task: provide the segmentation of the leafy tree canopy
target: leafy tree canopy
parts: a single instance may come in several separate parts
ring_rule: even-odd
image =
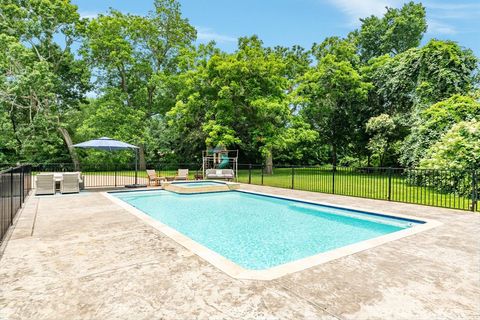
[[[480,119],[480,103],[471,97],[458,95],[455,95],[450,98],[435,104],[426,109],[421,111],[415,124],[412,129],[412,132],[405,141],[402,154],[400,161],[407,166],[416,166],[424,156],[427,150],[435,143],[439,141],[443,134],[452,128],[457,122],[468,121],[475,119]]]
[[[391,8],[387,8],[386,14],[382,17],[373,16],[361,19],[362,25],[358,33],[358,48],[363,61],[367,61],[372,58],[387,54],[392,56],[418,46],[423,36],[427,29],[426,12],[422,4],[416,4],[413,2],[408,2],[401,9]]]
[[[429,148],[424,159],[420,162],[420,166],[425,168],[440,169],[452,169],[470,174],[473,170],[477,170],[480,166],[480,121],[473,119],[469,121],[462,121],[456,124],[442,136],[443,137]]]

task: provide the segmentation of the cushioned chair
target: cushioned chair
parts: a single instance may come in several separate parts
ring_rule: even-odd
[[[72,173],[65,173],[62,175],[62,179],[60,182],[60,191],[62,194],[67,193],[79,193],[80,191],[80,181],[79,174],[78,172],[74,172]]]
[[[38,195],[51,195],[55,194],[55,183],[54,174],[52,173],[41,173],[43,174],[38,174],[36,177],[36,189],[35,194]]]
[[[176,175],[174,179],[177,180],[188,180],[189,178],[189,170],[187,169],[178,169],[177,175]]]

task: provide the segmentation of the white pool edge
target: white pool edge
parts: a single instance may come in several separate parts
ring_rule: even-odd
[[[378,237],[349,245],[277,266],[268,269],[260,270],[252,270],[246,269],[238,265],[221,255],[186,236],[175,229],[156,220],[147,214],[124,201],[112,195],[108,192],[101,192],[105,197],[134,215],[145,223],[153,227],[165,235],[227,274],[232,277],[237,279],[256,280],[273,280],[289,274],[304,270],[330,261],[376,247],[386,243],[422,232],[436,227],[442,225],[442,223],[431,219],[422,219],[401,214],[394,214],[376,210],[375,212],[360,210],[357,208],[298,198],[281,196],[265,193],[248,191],[240,189],[239,191],[247,193],[261,195],[278,198],[351,210],[362,211],[374,214],[375,213],[388,216],[395,218],[400,218],[424,222],[415,226]]]

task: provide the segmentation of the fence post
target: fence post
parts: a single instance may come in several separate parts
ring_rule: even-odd
[[[262,163],[261,174],[261,185],[263,185],[264,181],[264,166]]]
[[[11,168],[10,171],[10,200],[11,204],[10,217],[10,225],[13,225],[13,214],[14,210],[13,197],[13,168]]]
[[[390,167],[387,169],[388,171],[388,201],[391,201],[391,190],[392,184],[391,186],[392,178],[392,168]]]
[[[335,194],[335,179],[336,165],[334,165],[332,171],[332,194]]]
[[[117,186],[117,166],[118,165],[114,164],[114,184],[116,188]]]
[[[291,169],[292,169],[291,175],[292,174],[291,189],[294,189],[294,185],[295,169],[293,165]]]
[[[472,173],[472,200],[471,211],[475,211],[477,206],[477,177],[476,170],[473,170]]]
[[[251,184],[251,174],[252,164],[249,164],[249,171],[248,184]]]
[[[20,168],[20,202],[21,206],[23,205],[25,197],[24,194],[24,169],[23,164]]]

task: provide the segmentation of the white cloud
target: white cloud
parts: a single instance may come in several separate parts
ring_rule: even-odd
[[[212,40],[218,43],[220,43],[237,42],[237,38],[234,37],[229,35],[220,34],[216,32],[210,28],[200,27],[196,26],[197,32],[197,38],[199,41],[203,41],[207,42]]]
[[[428,0],[423,2],[427,10],[428,33],[432,35],[450,35],[459,33],[457,29],[445,20],[450,19],[462,19],[472,15],[472,13],[480,9],[480,3],[463,3],[457,2],[447,3],[443,3],[437,0]],[[407,0],[326,0],[345,14],[349,19],[350,25],[357,26],[360,24],[359,19],[372,15],[381,16],[386,12],[386,7],[400,8]]]
[[[428,19],[427,22],[428,28],[427,33],[441,35],[441,34],[445,35],[449,35],[456,34],[457,30],[452,26],[446,23],[436,20],[432,19]]]
[[[480,14],[480,3],[442,3],[435,1],[426,1],[424,4],[426,7],[430,17],[434,18],[435,20],[456,19],[477,19]]]
[[[382,16],[386,11],[386,7],[397,7],[401,5],[401,1],[397,0],[327,0],[332,4],[346,14],[349,18],[351,25],[359,25],[359,19],[367,17],[371,15]]]
[[[435,1],[424,1],[424,5],[429,8],[433,9],[446,10],[475,10],[475,9],[479,10],[480,8],[480,3],[461,3],[459,2],[443,3]]]
[[[79,13],[81,18],[86,18],[91,19],[96,18],[99,14],[98,12],[88,11],[80,11]]]

